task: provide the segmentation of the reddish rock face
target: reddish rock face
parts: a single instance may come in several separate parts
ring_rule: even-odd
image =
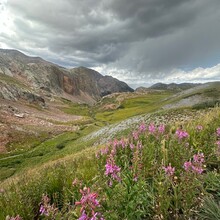
[[[73,84],[74,86],[73,80],[67,76],[63,76],[63,87],[64,91],[68,93],[69,94],[74,94],[74,89]]]

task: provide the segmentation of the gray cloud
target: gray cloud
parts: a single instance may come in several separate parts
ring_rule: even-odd
[[[37,55],[61,65],[69,66],[82,66],[93,67],[99,70],[104,74],[110,74],[128,82],[133,82],[137,78],[137,82],[146,81],[154,81],[171,76],[176,69],[183,70],[191,70],[198,67],[209,67],[220,63],[220,46],[219,42],[220,32],[220,0],[212,0],[208,1],[204,0],[135,0],[99,0],[83,0],[79,1],[75,0],[59,0],[55,1],[49,0],[27,1],[29,0],[11,0],[0,7],[6,9],[11,18],[11,24],[10,26],[5,23],[5,32],[0,32],[0,41],[9,47],[21,50],[30,54]]]

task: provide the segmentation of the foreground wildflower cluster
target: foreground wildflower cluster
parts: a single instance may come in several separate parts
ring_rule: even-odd
[[[79,218],[79,220],[90,220],[88,219],[94,220],[98,219],[103,220],[105,220],[104,219],[101,214],[102,213],[96,212],[96,208],[99,207],[100,207],[99,201],[97,200],[98,194],[93,192],[91,192],[90,188],[86,188],[86,186],[82,191],[80,188],[80,192],[82,196],[80,200],[80,201],[75,202],[76,207],[77,206],[81,206],[81,207],[80,211],[81,215]]]
[[[187,171],[191,171],[195,173],[201,174],[203,171],[204,155],[203,153],[200,153],[193,155],[193,159],[192,161],[188,161],[184,163],[184,169]]]
[[[157,182],[157,179],[160,179],[159,186],[163,186],[163,191],[156,191],[153,193],[154,201],[148,201],[152,206],[151,210],[147,209],[151,213],[159,213],[166,218],[175,218],[182,216],[181,212],[188,209],[188,205],[192,207],[198,205],[200,201],[200,197],[191,197],[201,186],[193,180],[203,179],[202,175],[206,167],[205,153],[207,150],[206,146],[194,147],[192,139],[200,136],[204,129],[202,125],[196,125],[192,138],[189,132],[181,127],[172,132],[163,124],[157,125],[153,123],[147,124],[141,123],[139,127],[135,130],[126,138],[116,139],[108,143],[106,147],[99,151],[96,155],[100,165],[103,176],[102,177],[106,182],[106,190],[113,198],[118,188],[122,189],[135,191],[136,187],[141,191],[139,184],[140,182],[142,187],[149,187],[148,183]],[[135,214],[135,210],[133,210],[133,219],[141,217],[146,218],[148,214],[141,213]],[[162,208],[168,197],[170,201],[169,209],[174,211],[168,211]],[[132,205],[141,207],[146,198],[140,199],[140,196],[138,201]],[[183,194],[179,194],[187,185],[191,185],[190,189]],[[128,195],[126,194],[123,198],[117,197],[123,207],[123,203]],[[187,202],[189,204],[184,203],[180,203],[174,198],[177,196],[181,197],[179,199]],[[220,129],[216,129],[216,137],[220,139],[220,133]],[[117,208],[108,203],[109,206],[107,210],[111,210]],[[220,140],[215,143],[220,147]],[[174,206],[179,206],[178,211]],[[162,197],[161,193],[165,194]],[[128,204],[123,208],[126,208]],[[125,216],[129,214],[127,212]],[[150,188],[145,191],[152,189]],[[109,195],[109,200],[111,199]]]

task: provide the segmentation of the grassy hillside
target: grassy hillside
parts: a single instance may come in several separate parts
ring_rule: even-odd
[[[220,109],[216,108],[205,114],[198,120],[187,123],[181,123],[181,127],[177,123],[177,127],[173,124],[161,125],[163,124],[142,124],[131,131],[129,135],[113,141],[102,147],[81,149],[73,154],[67,155],[61,159],[30,170],[17,177],[2,183],[1,204],[4,209],[0,210],[0,219],[4,219],[6,215],[15,216],[19,214],[23,219],[76,219],[81,215],[87,215],[89,220],[97,212],[97,219],[101,219],[102,215],[105,219],[160,219],[162,215],[164,219],[219,219],[219,208],[220,182],[219,167]],[[91,198],[90,202],[83,203],[82,195]]]
[[[76,116],[83,116],[75,121],[62,121],[57,118],[53,120],[45,119],[50,123],[57,126],[62,126],[75,127],[78,128],[70,132],[63,132],[62,134],[58,135],[51,139],[47,138],[52,136],[46,132],[45,133],[46,126],[42,132],[40,132],[39,128],[33,126],[28,128],[31,130],[38,133],[38,135],[32,135],[22,134],[22,131],[18,131],[14,131],[13,136],[14,134],[13,142],[10,142],[10,148],[8,147],[9,153],[0,155],[0,174],[1,172],[0,180],[3,180],[19,172],[23,172],[24,169],[28,169],[34,166],[38,166],[49,161],[58,159],[70,154],[74,154],[79,151],[92,145],[97,139],[90,140],[88,144],[81,141],[82,137],[101,128],[107,124],[124,120],[134,115],[137,115],[141,113],[150,112],[162,104],[157,104],[160,100],[169,95],[169,94],[157,94],[147,95],[126,95],[120,106],[124,106],[123,109],[117,109],[109,111],[102,108],[106,103],[105,101],[96,106],[91,107],[85,104],[76,104],[64,99],[60,100],[61,104],[59,104],[60,111],[70,115]],[[105,116],[111,113],[111,117],[107,117]],[[46,110],[41,110],[42,112]]]
[[[155,93],[137,94],[130,94],[125,96],[121,95],[112,98],[112,96],[108,97],[105,98],[99,106],[95,115],[95,119],[99,121],[102,121],[110,123],[114,123],[125,119],[130,117],[147,113],[153,112],[157,110],[164,105],[165,101],[164,100],[165,98],[170,96],[172,94],[168,92],[153,92]],[[113,102],[114,104],[113,108],[110,108],[112,105]],[[102,110],[106,108],[107,108],[105,111]],[[107,107],[110,106],[109,109]]]
[[[14,216],[20,215],[24,219],[78,219],[80,216],[85,219],[104,219],[219,219],[220,183],[219,165],[220,161],[219,155],[220,127],[220,109],[217,107],[213,109],[199,110],[194,109],[164,110],[160,109],[166,104],[171,104],[174,100],[166,98],[171,94],[164,93],[121,95],[108,96],[95,106],[91,108],[85,105],[75,104],[65,101],[65,107],[59,107],[68,114],[84,116],[73,125],[78,126],[78,130],[71,132],[66,132],[24,151],[13,152],[7,155],[2,155],[0,159],[1,182],[0,189],[0,219],[5,219],[7,215]]]
[[[220,82],[213,82],[211,83],[207,83],[187,90],[173,95],[168,98],[168,104],[163,107],[167,109],[185,107],[190,107],[196,109],[202,109],[210,107],[213,107],[220,103]]]

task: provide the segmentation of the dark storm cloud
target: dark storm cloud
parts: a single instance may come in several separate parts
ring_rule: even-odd
[[[11,28],[14,34],[0,34],[0,40],[10,47],[16,48],[34,54],[38,55],[55,62],[69,66],[78,66],[97,67],[104,73],[108,73],[131,82],[135,77],[140,80],[158,79],[170,75],[173,69],[192,69],[200,66],[205,67],[219,63],[220,51],[219,37],[220,37],[220,0],[184,0],[99,0],[83,0],[79,1],[75,0],[40,0],[36,1],[22,0],[11,0],[5,5],[13,19],[13,24]]]

